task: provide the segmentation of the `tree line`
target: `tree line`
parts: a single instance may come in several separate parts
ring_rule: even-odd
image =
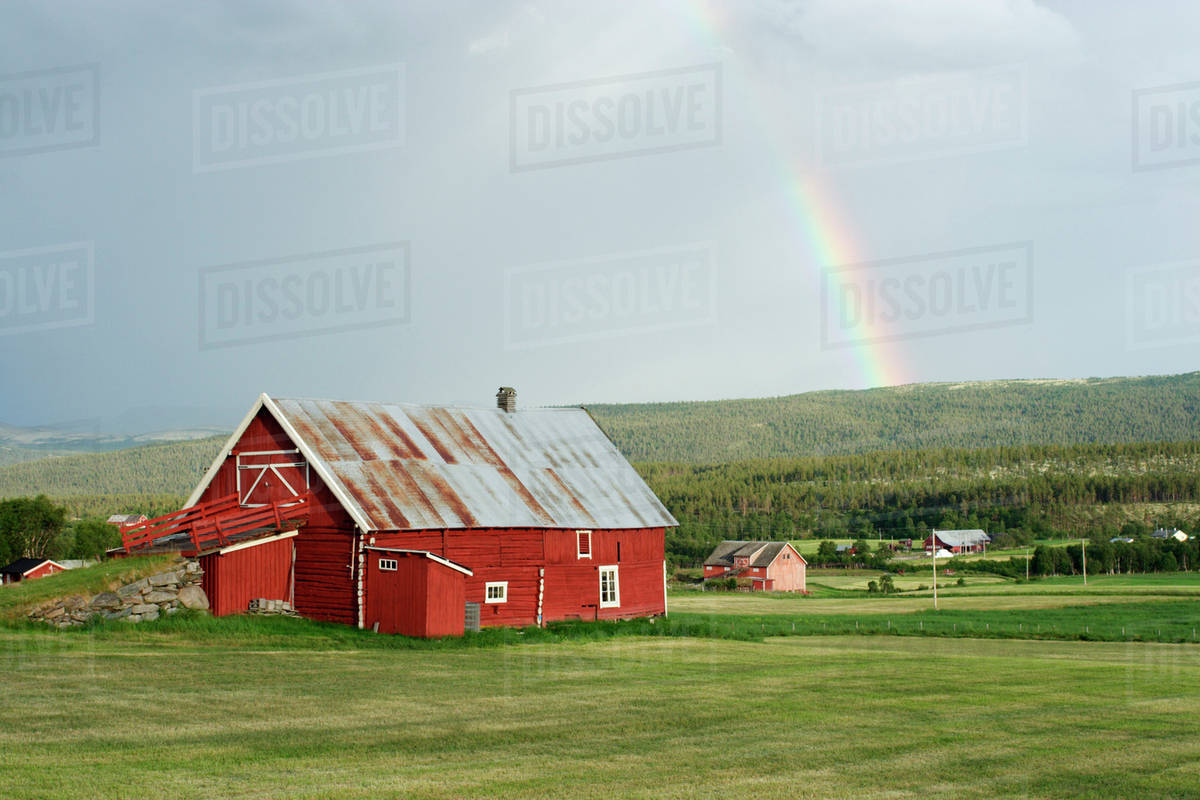
[[[992,534],[1016,536],[1021,541],[1037,538],[1090,536],[1105,541],[1134,524],[1139,530],[1151,524],[1197,530],[1200,518],[1200,441],[1124,444],[1057,445],[891,452],[821,458],[752,460],[715,465],[668,462],[638,464],[638,469],[681,525],[668,533],[668,549],[678,564],[699,563],[721,539],[794,539],[803,538],[924,539],[931,528],[981,528]],[[1148,504],[1164,504],[1177,511],[1157,509],[1154,520],[1138,519]]]
[[[1190,539],[1184,542],[1168,539],[1141,538],[1131,542],[1096,541],[1089,539],[1086,545],[1074,544],[1063,547],[1035,546],[1028,558],[1017,558],[973,561],[952,559],[947,566],[966,571],[985,572],[1019,578],[1025,576],[1027,566],[1029,577],[1039,577],[1083,574],[1085,556],[1087,574],[1125,574],[1188,571],[1200,568],[1200,539]]]
[[[43,494],[32,498],[17,498],[0,501],[0,567],[23,557],[59,559],[86,559],[100,556],[108,549],[120,545],[121,539],[116,527],[98,519],[68,520],[66,509],[55,504]]]

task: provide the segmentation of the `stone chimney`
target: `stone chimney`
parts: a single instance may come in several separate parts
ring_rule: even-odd
[[[497,407],[502,410],[511,413],[516,411],[516,392],[514,388],[510,387],[500,387],[496,396],[497,400]]]

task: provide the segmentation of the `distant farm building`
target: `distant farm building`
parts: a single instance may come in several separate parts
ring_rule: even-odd
[[[303,616],[386,632],[420,636],[455,635],[475,626],[533,625],[555,620],[628,618],[666,613],[664,531],[676,521],[583,408],[516,410],[515,391],[502,387],[494,410],[260,397],[224,447],[181,511],[122,531],[125,552],[171,549],[198,556],[204,569],[204,586],[216,615],[245,611],[251,599],[284,600]]]
[[[806,592],[806,561],[789,542],[743,541],[728,540],[720,543],[704,562],[704,578],[748,578],[753,591],[771,591]]]
[[[987,545],[991,540],[989,535],[980,529],[968,529],[966,530],[935,530],[925,539],[924,546],[927,553],[935,548],[942,549],[954,554],[981,552],[985,551]]]
[[[1151,533],[1151,538],[1162,539],[1174,539],[1175,541],[1184,542],[1188,540],[1189,536],[1183,531],[1174,528],[1170,529],[1160,528]]]
[[[147,517],[142,514],[114,514],[107,519],[107,523],[120,527],[131,526],[143,523],[147,521]]]
[[[12,583],[44,577],[58,572],[65,571],[66,567],[52,560],[43,558],[21,558],[0,569],[0,583]]]

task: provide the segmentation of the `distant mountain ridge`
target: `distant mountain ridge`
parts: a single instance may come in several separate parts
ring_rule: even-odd
[[[1184,375],[1070,380],[1022,380],[917,384],[857,391],[824,391],[763,399],[588,406],[591,412],[621,450],[634,461],[676,461],[710,463],[759,458],[779,458],[850,454],[874,451],[1060,444],[1123,443],[1200,439],[1200,371]]]
[[[856,391],[823,391],[773,398],[693,402],[588,406],[589,411],[617,446],[631,461],[704,464],[763,459],[842,455],[876,451],[1182,441],[1200,440],[1200,372],[1171,376],[1069,380],[1038,380],[921,384]],[[18,442],[16,450],[59,456],[0,466],[0,497],[45,493],[57,498],[143,494],[161,495],[164,503],[188,495],[228,435],[188,440],[207,430],[179,431],[177,441],[136,447],[145,436],[95,440],[48,436],[20,439],[22,429],[0,428],[0,456],[6,442]],[[86,446],[101,452],[61,454],[66,449]]]
[[[87,424],[55,426],[19,427],[0,423],[0,465],[21,463],[49,457],[85,453],[101,453],[138,447],[146,445],[197,440],[223,433],[223,428],[195,427],[166,430],[140,434],[102,433],[89,429]]]

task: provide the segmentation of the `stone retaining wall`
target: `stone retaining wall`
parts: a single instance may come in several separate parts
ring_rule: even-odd
[[[46,622],[60,628],[81,626],[93,618],[120,619],[129,622],[151,621],[165,615],[176,614],[179,608],[209,609],[209,601],[200,584],[203,572],[196,560],[187,560],[172,570],[147,577],[119,588],[114,592],[103,592],[89,599],[79,595],[43,604],[29,614],[30,619]]]

